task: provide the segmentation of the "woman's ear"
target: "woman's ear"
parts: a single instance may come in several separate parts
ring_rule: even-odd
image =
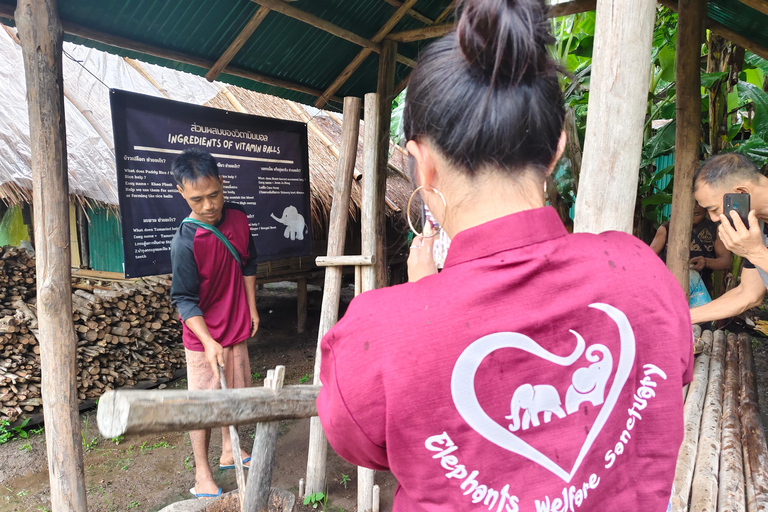
[[[435,172],[435,159],[431,149],[427,144],[418,142],[414,140],[409,140],[406,145],[406,148],[415,161],[415,170],[413,178],[416,186],[434,186]]]
[[[563,130],[560,135],[555,155],[553,159],[548,167],[548,174],[552,173],[552,172],[560,159],[563,155],[566,148],[567,142],[567,136],[565,131]]]

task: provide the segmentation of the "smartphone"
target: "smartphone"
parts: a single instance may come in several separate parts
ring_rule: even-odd
[[[723,206],[724,214],[728,219],[734,229],[733,220],[730,214],[731,211],[736,211],[747,229],[749,228],[748,216],[750,209],[750,195],[743,193],[725,193],[723,199]]]

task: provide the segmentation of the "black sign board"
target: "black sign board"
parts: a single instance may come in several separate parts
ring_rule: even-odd
[[[188,205],[178,192],[171,171],[171,163],[186,148],[201,148],[211,153],[217,160],[227,200],[241,205],[247,213],[260,262],[312,255],[307,129],[303,123],[237,113],[117,90],[110,91],[124,251],[126,278],[171,273],[170,242],[182,219],[190,213]]]

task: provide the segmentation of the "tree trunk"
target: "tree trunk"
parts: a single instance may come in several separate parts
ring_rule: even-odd
[[[37,289],[37,311],[41,349],[42,377],[42,390],[52,506],[56,512],[86,512],[87,508],[76,386],[76,340],[72,316],[69,202],[62,68],[62,29],[55,0],[18,0],[15,17],[21,41],[26,76],[33,178],[33,195],[36,206],[34,220],[36,247]]]
[[[629,2],[616,2],[612,0],[598,0],[589,104],[583,161],[577,197],[575,231],[596,233],[607,230],[632,231],[647,102],[653,30],[657,3],[652,0],[637,0]]]

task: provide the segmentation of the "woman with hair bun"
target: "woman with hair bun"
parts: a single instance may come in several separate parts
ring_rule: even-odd
[[[433,232],[415,238],[409,260],[409,283],[362,294],[353,301],[342,320],[323,338],[318,412],[331,445],[343,458],[361,466],[393,472],[399,483],[393,505],[394,511],[463,510],[559,512],[570,511],[665,511],[670,498],[678,450],[683,437],[683,387],[691,378],[693,356],[689,314],[684,291],[653,252],[639,240],[625,233],[568,234],[554,209],[546,205],[545,182],[565,148],[564,111],[557,71],[546,47],[552,43],[544,0],[459,0],[457,29],[424,50],[410,80],[404,114],[407,148],[413,160],[416,190],[452,241],[442,272],[437,273],[431,254]]]

